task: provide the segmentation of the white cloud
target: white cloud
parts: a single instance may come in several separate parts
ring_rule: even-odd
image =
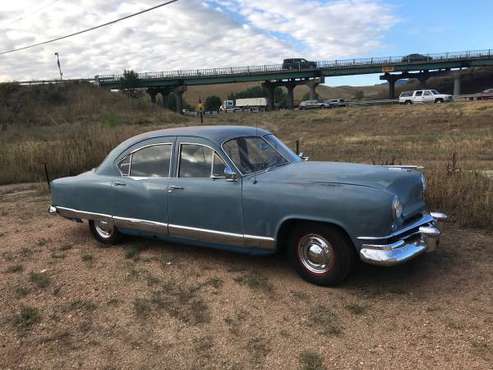
[[[40,47],[0,56],[0,80],[17,80],[47,78],[56,78],[58,73],[54,53],[59,51],[65,78],[91,77],[97,74],[121,72],[124,68],[145,71],[279,63],[286,57],[299,55],[315,59],[329,59],[367,54],[380,46],[382,36],[396,21],[390,10],[378,0],[294,1],[253,0],[243,1],[237,0],[217,1],[182,0],[177,3],[99,30]],[[49,0],[19,0],[3,4],[0,20],[0,49],[4,50],[70,33],[132,13],[157,4],[157,0],[116,1],[81,0],[77,2]]]

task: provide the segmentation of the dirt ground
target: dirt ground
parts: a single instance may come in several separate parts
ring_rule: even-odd
[[[221,368],[238,369],[265,368],[279,369],[368,368],[475,368],[491,369],[493,362],[493,234],[478,230],[460,229],[452,224],[446,224],[440,248],[406,265],[393,268],[380,268],[364,265],[343,285],[337,288],[318,287],[302,281],[291,268],[283,256],[255,257],[130,237],[120,245],[103,249],[90,235],[87,224],[79,224],[47,215],[49,197],[30,186],[0,187],[0,368],[150,368],[183,369]]]

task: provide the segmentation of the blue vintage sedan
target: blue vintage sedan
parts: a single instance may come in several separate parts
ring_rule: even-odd
[[[76,176],[57,179],[51,182],[52,202],[49,212],[78,222],[88,219],[90,230],[99,242],[109,244],[117,243],[124,234],[158,237],[168,240],[251,253],[272,253],[285,249],[295,269],[305,280],[322,285],[335,285],[347,277],[358,257],[365,262],[380,265],[393,265],[402,263],[434,247],[440,235],[436,222],[447,217],[441,213],[428,213],[424,196],[426,185],[424,176],[414,168],[328,162],[304,161],[269,131],[250,127],[226,126],[201,126],[159,130],[139,135],[127,140],[112,150],[98,168]]]

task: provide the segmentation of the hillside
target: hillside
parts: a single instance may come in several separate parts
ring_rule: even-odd
[[[189,104],[194,105],[198,103],[199,96],[203,99],[208,96],[213,95],[219,96],[221,100],[225,100],[229,94],[234,93],[256,86],[260,86],[261,83],[251,82],[253,83],[248,83],[224,84],[205,86],[197,86],[189,87],[185,95],[185,99]],[[327,99],[342,98],[348,100],[353,99],[357,91],[364,91],[365,97],[372,98],[377,98],[386,90],[384,86],[365,86],[361,87],[341,86],[333,87],[325,85],[319,85],[317,88],[317,92],[322,99]],[[302,85],[296,87],[294,91],[294,98],[296,104],[302,101],[304,97],[308,94],[309,90],[306,86]]]

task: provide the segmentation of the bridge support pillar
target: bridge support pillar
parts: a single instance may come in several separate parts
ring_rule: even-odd
[[[426,83],[427,81],[431,76],[429,71],[424,71],[420,73],[417,78],[419,82],[419,85],[421,89],[425,89],[426,87]]]
[[[454,82],[453,95],[456,96],[460,95],[461,93],[461,73],[462,72],[458,71],[454,73]]]
[[[158,93],[159,92],[155,89],[149,88],[148,87],[147,92],[149,95],[152,103],[155,104],[156,102],[156,97]]]
[[[389,90],[389,98],[394,100],[396,96],[395,91],[395,85],[398,80],[404,77],[402,76],[404,75],[400,74],[399,75],[386,73],[384,75],[379,77],[381,80],[385,80],[388,82]]]
[[[176,113],[181,114],[183,114],[183,94],[187,89],[188,88],[184,85],[183,85],[176,87],[173,92],[174,92],[176,99]]]
[[[287,90],[287,108],[291,110],[295,109],[294,108],[294,90],[296,86],[296,83],[292,82],[293,83],[287,83],[285,86]]]
[[[163,108],[167,108],[168,106],[168,97],[170,93],[170,90],[168,89],[162,88],[164,89],[160,89],[159,92],[161,95],[161,104]]]
[[[262,85],[266,92],[267,108],[269,111],[274,109],[274,90],[276,86],[275,84],[269,81],[265,81]]]
[[[320,79],[315,79],[311,80],[308,80],[306,83],[309,89],[309,92],[310,100],[316,100],[318,97],[316,90],[316,88],[320,83]]]
[[[395,85],[397,80],[395,79],[390,79],[392,80],[388,80],[389,88],[389,98],[391,99],[395,99],[396,95],[395,92]]]
[[[428,79],[428,77],[420,77],[419,79],[418,77],[419,85],[419,86],[421,89],[425,89],[427,84],[426,83]]]

